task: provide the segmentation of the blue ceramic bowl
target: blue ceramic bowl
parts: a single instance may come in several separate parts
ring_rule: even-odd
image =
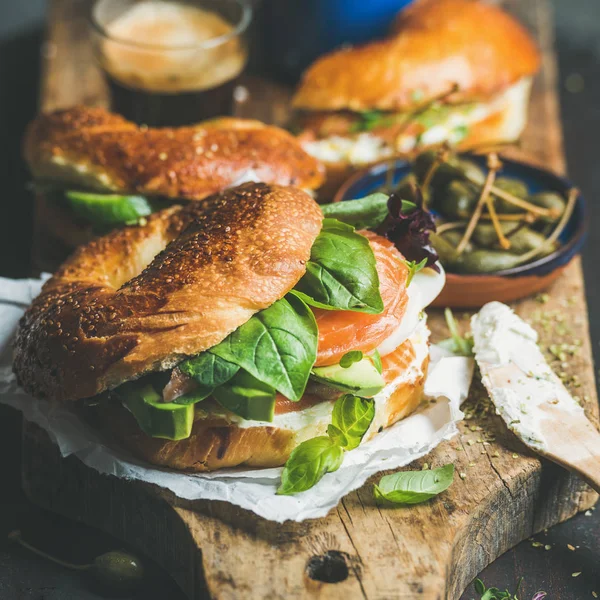
[[[572,215],[559,238],[560,247],[550,254],[526,264],[489,274],[475,275],[448,274],[446,289],[442,299],[447,306],[476,306],[493,299],[509,301],[540,291],[550,284],[581,249],[586,237],[588,219],[585,199],[580,195],[577,200]],[[503,158],[503,167],[498,175],[521,179],[528,187],[530,192],[547,191],[559,192],[564,198],[573,185],[570,181],[551,172],[528,164]],[[389,162],[382,162],[371,165],[356,173],[343,184],[334,197],[335,202],[363,197],[379,190],[385,185]],[[410,163],[399,158],[394,165],[393,183],[397,183],[411,171]],[[466,155],[485,169],[485,156]],[[482,291],[482,286],[489,286],[490,291],[497,295],[488,298]],[[468,300],[469,295],[473,296],[474,300]]]

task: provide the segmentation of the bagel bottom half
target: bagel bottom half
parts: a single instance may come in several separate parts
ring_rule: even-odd
[[[326,424],[310,425],[298,430],[272,426],[241,427],[220,417],[207,417],[197,410],[191,434],[187,439],[173,441],[150,437],[140,429],[134,417],[117,401],[103,402],[92,408],[81,409],[86,420],[109,438],[113,440],[136,456],[152,464],[173,469],[195,472],[202,472],[241,466],[268,468],[283,465],[294,448],[304,440],[326,433]],[[383,413],[376,429],[371,428],[363,441],[374,437],[381,428],[388,427],[414,412],[422,401],[423,391],[429,360],[427,355],[420,365],[415,376],[399,384],[388,397],[382,409]]]

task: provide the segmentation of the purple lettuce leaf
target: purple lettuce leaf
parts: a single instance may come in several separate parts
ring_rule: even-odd
[[[406,260],[419,262],[427,258],[426,266],[439,272],[439,267],[435,264],[438,259],[438,255],[430,243],[429,235],[431,231],[435,232],[436,228],[433,216],[423,208],[423,197],[419,188],[415,184],[409,187],[410,193],[403,192],[402,196],[410,196],[410,198],[402,197],[396,193],[391,194],[388,201],[388,216],[382,225],[378,228],[378,232],[394,243],[396,247],[402,254]]]

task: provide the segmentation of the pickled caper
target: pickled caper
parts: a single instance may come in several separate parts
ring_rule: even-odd
[[[514,253],[519,255],[539,247],[543,245],[546,239],[543,235],[535,231],[528,227],[522,227],[512,235],[509,238],[511,243],[510,252]],[[554,250],[555,246],[551,244],[547,244],[538,256],[540,257],[548,254]]]
[[[478,245],[484,248],[495,248],[498,243],[498,236],[494,227],[491,223],[484,223],[480,222],[475,228],[473,235],[473,241]],[[502,222],[500,225],[503,233],[508,236],[520,226],[518,222]]]
[[[417,179],[413,173],[409,173],[398,182],[394,189],[394,193],[398,195],[403,199],[411,201],[414,201],[415,188],[417,184]]]
[[[445,189],[438,188],[434,196],[433,204],[436,210],[446,217],[451,218],[468,219],[472,213],[477,202],[478,196],[473,186],[464,181],[456,180],[451,182]]]
[[[479,184],[484,184],[485,176],[482,170],[472,161],[465,159],[458,159],[453,157],[448,160],[437,167],[432,178],[430,184],[433,189],[446,187],[451,181],[464,179],[467,175],[475,182]],[[419,183],[422,185],[437,157],[436,151],[428,151],[420,154],[416,158],[413,166],[413,170]]]
[[[498,251],[483,249],[478,249],[468,253],[464,253],[452,264],[458,273],[477,274],[491,273],[510,268],[518,265],[520,256],[507,251]]]
[[[440,261],[446,268],[451,268],[459,256],[454,245],[442,236],[432,232],[430,234],[430,242],[436,251]]]
[[[535,205],[543,208],[554,209],[557,215],[553,216],[546,216],[540,217],[540,220],[547,223],[553,223],[557,221],[564,211],[566,204],[565,200],[558,193],[552,192],[539,192],[528,196],[527,200]]]
[[[521,199],[526,199],[528,193],[528,189],[525,183],[516,179],[505,177],[498,177],[494,182],[494,186]],[[495,199],[494,204],[497,212],[502,213],[514,213],[519,212],[520,209],[508,201],[502,198],[494,196]]]
[[[90,567],[90,571],[100,585],[114,591],[127,591],[132,590],[140,585],[144,577],[144,570],[140,560],[136,557],[124,551],[118,550],[107,552],[95,558]]]
[[[464,235],[464,229],[452,229],[454,230],[449,230],[442,233],[439,235],[443,238],[454,247],[457,247]],[[467,246],[467,250],[470,248]]]

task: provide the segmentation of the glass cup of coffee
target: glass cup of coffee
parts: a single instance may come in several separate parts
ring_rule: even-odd
[[[253,15],[248,0],[97,0],[91,9],[91,21],[94,50],[108,85],[112,110],[137,123],[152,126],[173,126],[188,125],[216,116],[232,114],[234,103],[233,93],[238,80],[247,62],[248,52],[245,35]]]

